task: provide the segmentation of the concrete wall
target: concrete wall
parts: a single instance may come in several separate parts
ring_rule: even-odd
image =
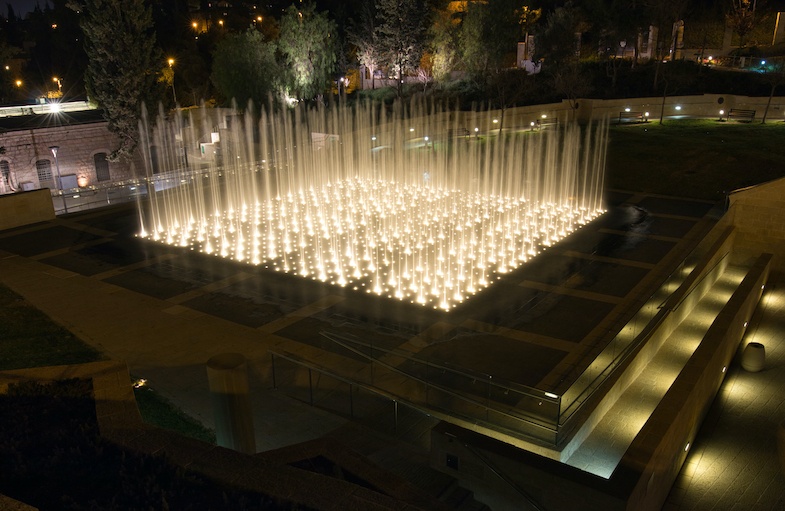
[[[745,325],[751,317],[759,301],[770,270],[771,254],[760,256],[732,297],[722,309],[692,356],[626,452],[611,479],[628,488],[627,511],[656,511],[660,510],[686,458],[689,443],[693,442],[702,422],[726,375],[725,370],[736,353],[745,331]]]
[[[737,233],[737,239],[735,248],[736,258],[741,263],[748,261],[763,252],[770,252],[774,254],[771,268],[779,273],[785,271],[785,178],[774,181],[734,192],[729,196],[730,206],[727,215],[731,223],[735,226]]]
[[[517,511],[529,509],[542,509],[550,511],[570,510],[593,511],[621,511],[625,505],[624,498],[614,494],[607,480],[578,469],[515,447],[443,421],[431,431],[431,466],[458,479],[462,486],[473,491],[475,498],[495,511]]]
[[[703,257],[695,263],[694,268],[679,287],[667,300],[659,311],[639,335],[643,340],[620,365],[599,391],[587,401],[583,408],[592,411],[586,416],[580,412],[573,420],[582,421],[581,425],[562,449],[560,459],[567,460],[614,405],[625,391],[638,377],[671,334],[692,311],[701,298],[705,295],[723,272],[729,261],[728,255],[731,250],[734,238],[732,227],[719,226],[719,235],[715,240],[709,235],[706,240],[709,247]]]
[[[442,423],[431,431],[431,466],[454,476],[475,493],[477,499],[487,504],[496,511],[530,509],[532,500],[541,508],[549,511],[598,510],[656,511],[661,508],[686,458],[685,446],[692,441],[724,378],[723,367],[727,367],[737,351],[745,329],[744,324],[752,316],[762,293],[762,287],[768,278],[771,255],[765,254],[759,258],[739,287],[717,317],[692,356],[626,452],[610,479],[605,479],[558,462],[517,448],[450,424]]]
[[[28,183],[31,189],[41,188],[36,169],[36,160],[50,160],[53,178],[56,174],[55,159],[49,147],[59,145],[58,158],[61,176],[72,175],[85,178],[85,186],[92,186],[98,184],[94,159],[94,155],[98,153],[110,154],[118,145],[117,138],[108,131],[106,122],[12,131],[0,134],[0,146],[6,147],[6,153],[0,156],[0,161],[7,161],[10,167],[11,179],[8,185],[0,180],[0,193],[8,193],[21,190],[24,183]],[[131,178],[131,165],[123,163],[108,163],[111,182]]]
[[[50,191],[46,189],[7,195],[0,195],[0,230],[2,230],[50,220],[55,218],[55,214]]]

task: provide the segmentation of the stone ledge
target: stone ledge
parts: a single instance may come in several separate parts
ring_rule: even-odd
[[[387,488],[391,493],[381,493],[338,479],[198,441],[167,430],[148,425],[142,421],[133,393],[128,368],[124,362],[109,360],[76,365],[60,366],[0,371],[0,392],[7,390],[9,384],[25,381],[51,381],[76,378],[92,380],[100,436],[126,448],[145,454],[163,456],[175,464],[203,475],[219,483],[230,485],[239,489],[261,493],[272,498],[317,510],[332,511],[414,511],[426,509],[438,509],[426,498],[427,507],[421,507],[423,497],[416,489],[392,486]],[[376,480],[383,478],[385,472],[377,467]],[[28,506],[17,509],[27,511],[35,509]],[[0,499],[0,509],[5,509],[4,501]]]

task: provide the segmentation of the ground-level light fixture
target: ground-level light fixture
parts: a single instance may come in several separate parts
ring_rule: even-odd
[[[719,121],[722,121],[722,118],[725,113],[726,112],[722,109],[720,109],[719,112]]]
[[[675,108],[675,110],[679,111],[683,108],[679,105],[676,105]]]

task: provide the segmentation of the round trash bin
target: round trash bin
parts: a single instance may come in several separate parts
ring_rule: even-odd
[[[765,348],[761,343],[755,342],[751,342],[744,348],[741,359],[741,365],[746,371],[753,372],[759,372],[764,368],[765,362]]]

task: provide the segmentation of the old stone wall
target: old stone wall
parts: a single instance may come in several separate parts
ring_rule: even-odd
[[[15,191],[53,187],[56,174],[56,163],[50,147],[59,146],[57,157],[64,187],[68,187],[68,183],[78,181],[81,187],[94,186],[102,182],[113,182],[131,177],[131,164],[108,162],[108,180],[99,181],[96,169],[96,155],[100,153],[107,155],[118,145],[117,138],[108,131],[106,121],[88,124],[10,131],[0,135],[0,146],[5,146],[6,153],[0,156],[0,166],[4,162],[8,163],[9,176],[7,180],[0,175],[0,193],[9,193]],[[41,183],[36,166],[37,161],[49,161],[53,181]]]

